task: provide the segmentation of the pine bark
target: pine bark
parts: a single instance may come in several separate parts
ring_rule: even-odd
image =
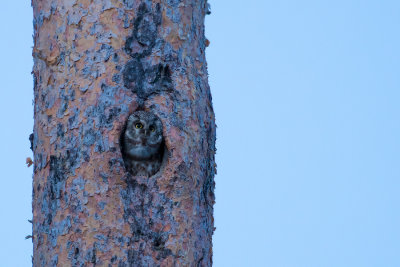
[[[33,266],[212,266],[212,250],[214,187],[215,122],[208,82],[205,55],[204,17],[207,12],[206,0],[152,0],[32,0],[34,15],[34,69],[34,125],[33,138],[34,164],[33,191]],[[137,110],[145,110],[155,114],[162,120],[165,143],[165,155],[162,169],[153,177],[135,177],[127,172],[122,158],[120,137],[128,115]]]

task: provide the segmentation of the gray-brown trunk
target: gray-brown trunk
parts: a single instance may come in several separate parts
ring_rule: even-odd
[[[120,0],[33,0],[34,20],[34,130],[33,141],[34,163],[33,198],[33,241],[34,247],[33,266],[212,266],[212,251],[214,184],[215,123],[207,77],[205,54],[204,17],[207,11],[206,0],[158,1]],[[126,170],[121,149],[121,138],[128,116],[138,110],[145,110],[159,117],[163,125],[164,155],[160,171],[151,177],[134,176]]]

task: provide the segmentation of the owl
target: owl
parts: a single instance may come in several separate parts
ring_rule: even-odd
[[[128,117],[125,131],[122,139],[124,160],[128,171],[135,176],[145,176],[150,177],[159,171],[161,165],[163,149],[163,127],[159,118],[152,113],[144,111],[136,111]]]

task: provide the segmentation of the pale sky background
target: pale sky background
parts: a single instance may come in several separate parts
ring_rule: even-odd
[[[332,1],[258,0],[210,0],[213,15],[206,17],[206,35],[212,43],[207,50],[209,73],[218,127],[215,222],[217,229],[214,236],[214,266],[219,267],[396,267],[400,265],[400,1],[378,0],[373,1],[339,0]],[[33,126],[32,90],[32,12],[29,1],[3,1],[0,11],[1,56],[0,69],[0,148],[1,185],[0,190],[0,267],[31,266],[32,242],[23,238],[31,232],[31,226],[27,221],[31,216],[32,168],[25,167],[25,158],[31,155],[28,138]]]

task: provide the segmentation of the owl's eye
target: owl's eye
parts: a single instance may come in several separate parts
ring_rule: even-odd
[[[154,126],[150,126],[149,128],[151,132],[155,132],[155,127]]]
[[[136,129],[142,129],[143,128],[143,124],[141,123],[136,123],[135,126]]]

